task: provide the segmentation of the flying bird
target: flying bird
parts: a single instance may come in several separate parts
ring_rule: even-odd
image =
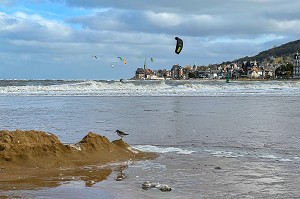
[[[97,59],[97,56],[93,56],[91,57]]]
[[[125,136],[130,134],[128,134],[122,131],[118,130],[116,130],[116,132],[121,138],[121,139]]]

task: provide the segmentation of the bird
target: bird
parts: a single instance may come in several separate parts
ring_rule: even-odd
[[[121,139],[125,136],[130,134],[128,134],[122,131],[118,130],[116,130],[116,132],[121,138]]]
[[[97,56],[93,56],[91,57],[97,59]]]

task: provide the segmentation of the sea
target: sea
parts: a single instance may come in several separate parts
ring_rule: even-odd
[[[155,152],[160,155],[153,160],[119,162],[108,166],[125,165],[123,172],[126,177],[121,181],[116,180],[117,173],[113,172],[105,179],[90,186],[86,186],[85,182],[77,178],[62,181],[55,187],[42,187],[37,189],[11,190],[0,190],[0,196],[27,198],[82,198],[127,199],[138,198],[155,199],[236,198],[256,199],[261,198],[300,198],[300,80],[234,81],[227,83],[223,80],[125,80],[121,81],[109,80],[0,80],[0,129],[15,130],[38,130],[53,133],[64,143],[77,143],[89,132],[99,133],[111,140],[119,139],[115,132],[118,129],[129,133],[123,139],[134,148],[142,151]],[[142,184],[147,181],[167,185],[173,189],[169,191],[162,191],[157,188],[143,189]]]

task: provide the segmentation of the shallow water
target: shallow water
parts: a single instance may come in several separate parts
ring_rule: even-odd
[[[69,95],[49,95],[32,94],[24,96],[19,94],[15,95],[5,94],[0,97],[0,129],[14,130],[19,129],[25,130],[30,129],[41,130],[54,133],[65,143],[72,143],[77,142],[90,131],[106,136],[110,140],[119,139],[113,132],[117,129],[127,131],[130,135],[124,138],[129,144],[143,151],[154,151],[160,153],[160,157],[154,160],[137,162],[128,162],[128,167],[123,171],[126,177],[123,181],[115,181],[118,171],[113,171],[106,180],[98,182],[91,187],[86,187],[84,180],[70,177],[71,180],[61,182],[59,186],[52,188],[43,188],[36,190],[22,190],[0,191],[0,196],[16,196],[42,198],[95,198],[100,195],[104,198],[300,198],[300,192],[298,188],[300,169],[300,127],[299,123],[300,113],[299,88],[295,86],[287,93],[286,85],[278,87],[279,83],[275,82],[272,86],[278,88],[271,91],[272,82],[262,83],[260,93],[253,95],[258,89],[249,87],[246,92],[240,91],[246,86],[242,83],[238,83],[240,94],[236,89],[237,85],[232,84],[230,90],[235,92],[222,91],[222,95],[211,94],[220,83],[210,83],[208,95],[200,89],[196,96],[179,95],[180,91],[176,91],[177,95],[160,96],[156,95],[138,96],[102,96],[97,94],[77,96]],[[145,181],[151,181],[169,185],[174,189],[170,192],[162,192],[157,189],[143,190],[141,184]],[[143,89],[150,85],[142,85]]]

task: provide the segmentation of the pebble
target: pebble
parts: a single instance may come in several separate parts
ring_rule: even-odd
[[[172,190],[172,188],[167,185],[162,184],[164,185],[160,185],[158,189],[163,192],[167,192]]]
[[[148,181],[146,181],[142,183],[142,188],[148,190],[146,189],[156,188],[163,192],[171,191],[172,189],[172,188],[165,184],[161,184]]]
[[[87,180],[89,181],[86,181],[85,186],[90,187],[95,184],[95,181],[91,180]]]
[[[145,188],[155,188],[159,186],[159,183],[155,183],[148,181],[144,181],[146,182],[142,183],[142,187]]]

